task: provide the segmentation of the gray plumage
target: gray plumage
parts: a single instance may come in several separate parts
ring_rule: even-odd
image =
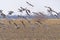
[[[30,15],[29,13],[31,13],[30,10],[27,9],[26,11],[27,15],[31,16]]]
[[[27,4],[33,7],[35,7],[33,5],[28,2],[26,2]]]
[[[23,12],[23,10],[21,9],[17,9],[20,11],[18,12]]]
[[[13,11],[9,11],[9,13],[7,14],[11,15],[15,12]]]
[[[26,9],[22,7],[20,7],[22,11],[25,11]]]

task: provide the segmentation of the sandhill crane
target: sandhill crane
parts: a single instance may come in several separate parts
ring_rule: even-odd
[[[3,12],[3,10],[0,10],[0,15],[4,18],[6,18],[6,16]]]
[[[18,12],[22,12],[26,10],[25,8],[21,7],[17,9],[20,11]]]
[[[23,12],[23,10],[18,8],[19,12]]]
[[[22,11],[25,11],[26,9],[22,7],[20,7]]]
[[[26,8],[20,7],[22,9],[18,9],[20,13],[21,12],[25,11],[27,14],[28,15],[30,16],[29,12],[30,13],[32,12],[30,10]]]
[[[52,8],[50,7],[44,6],[49,9],[46,10],[52,15],[53,15],[52,12]]]
[[[2,13],[1,15],[4,17],[2,18],[6,18],[6,15]]]
[[[33,5],[28,2],[26,2],[27,4],[33,7],[35,7]]]
[[[12,15],[13,12],[14,14],[14,11],[9,11],[9,13],[7,14]]]
[[[40,12],[36,13],[38,12],[31,12],[37,15],[35,15],[36,21],[37,23],[42,24],[40,20],[44,19],[45,17],[46,16],[42,13]]]
[[[31,13],[31,11],[27,9],[26,10],[27,15],[31,16],[30,15],[29,13]]]
[[[32,12],[33,14],[41,16],[37,13],[35,12]]]
[[[59,19],[58,14],[57,12],[53,10],[53,12],[57,14],[58,15],[54,15],[58,20],[58,17]]]
[[[59,17],[57,16],[59,14],[55,11],[51,9],[53,8],[50,7],[44,6],[50,10],[47,10],[51,15],[56,17],[57,18]],[[53,15],[52,12],[56,13],[57,15]]]
[[[18,12],[24,13],[22,12],[26,10],[26,9],[22,7],[18,8],[19,11]]]
[[[52,10],[52,8],[50,7],[45,6],[47,9],[48,7],[51,12]]]
[[[41,17],[45,17],[45,15],[41,12],[35,13],[37,12],[31,12],[33,13],[40,17],[41,19]]]
[[[40,15],[45,16],[42,12],[39,12]]]
[[[28,17],[18,15],[18,17],[21,17],[28,21],[30,24],[30,21],[26,18]]]

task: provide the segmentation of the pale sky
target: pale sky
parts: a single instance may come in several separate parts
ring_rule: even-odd
[[[24,7],[25,9],[25,7],[31,10],[32,11],[37,12],[41,11],[42,13],[44,11],[46,15],[46,8],[43,6],[49,6],[55,10],[55,11],[60,12],[60,0],[0,0],[0,9],[2,9],[6,15],[8,12],[8,11],[12,10],[15,11],[16,14],[19,14],[17,12],[19,7]],[[29,6],[26,2],[26,1],[34,5],[34,7]],[[26,12],[22,13],[25,14],[25,13]]]

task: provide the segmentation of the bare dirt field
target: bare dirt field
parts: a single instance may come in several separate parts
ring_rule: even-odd
[[[30,20],[22,19],[18,19],[10,20],[4,19],[0,19],[0,40],[60,40],[60,19],[52,19],[38,20],[33,19],[35,20],[32,19]]]

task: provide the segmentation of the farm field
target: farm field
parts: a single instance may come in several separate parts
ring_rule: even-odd
[[[22,19],[14,19],[10,20],[4,19],[0,19],[0,40],[60,40],[60,19],[45,19],[41,20],[29,19],[30,20]]]

